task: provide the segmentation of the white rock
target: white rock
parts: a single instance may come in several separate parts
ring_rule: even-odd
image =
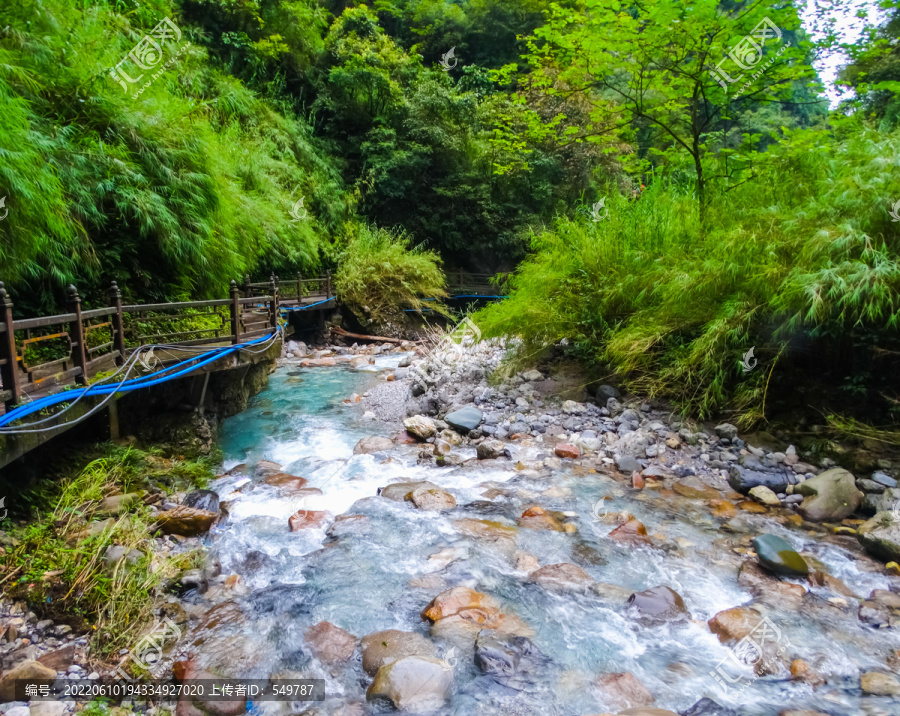
[[[47,701],[33,701],[30,708],[31,716],[62,716],[67,712],[67,708],[65,704],[61,702]]]
[[[5,711],[5,716],[30,716],[30,710],[28,706],[15,706]]]

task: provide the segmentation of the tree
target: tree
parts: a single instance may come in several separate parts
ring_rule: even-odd
[[[547,24],[538,30],[530,44],[530,61],[535,69],[528,83],[552,95],[583,98],[590,106],[589,122],[568,129],[569,141],[588,141],[609,145],[642,132],[655,150],[674,160],[686,156],[694,169],[701,214],[709,202],[709,182],[720,177],[740,181],[740,163],[713,175],[718,160],[711,149],[712,135],[723,120],[732,120],[764,103],[789,103],[797,80],[816,77],[807,59],[811,44],[802,36],[797,9],[790,3],[772,7],[757,2],[724,11],[719,0],[651,0],[626,6],[616,0],[589,0],[577,11],[554,6]]]

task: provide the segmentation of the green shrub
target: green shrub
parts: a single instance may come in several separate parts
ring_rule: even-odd
[[[437,301],[424,301],[425,297],[439,299],[446,297],[446,280],[441,268],[441,261],[436,252],[412,246],[409,236],[402,232],[364,225],[354,225],[340,259],[340,265],[335,277],[335,290],[340,300],[358,315],[363,315],[374,321],[380,321],[398,309],[408,308],[419,310],[425,307],[442,311],[442,305]]]

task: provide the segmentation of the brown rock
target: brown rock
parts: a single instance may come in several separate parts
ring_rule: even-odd
[[[289,518],[289,525],[290,531],[295,532],[304,529],[321,527],[329,513],[325,511],[309,510],[300,510]]]
[[[763,514],[769,512],[765,506],[754,501],[744,500],[737,504],[737,507],[742,510],[756,514]]]
[[[55,671],[66,671],[68,667],[74,664],[76,660],[75,657],[76,647],[74,642],[61,648],[38,657],[37,661],[41,664]]]
[[[718,491],[707,485],[695,476],[689,476],[678,481],[671,487],[677,494],[690,499],[716,499],[721,495]]]
[[[803,602],[806,591],[802,586],[782,581],[777,577],[766,571],[754,561],[745,561],[740,567],[737,581],[739,585],[747,589],[762,603],[781,609],[794,610],[799,609]]]
[[[307,479],[282,472],[268,474],[264,479],[264,483],[277,487],[287,492],[293,492],[304,488],[309,481]]]
[[[315,656],[321,661],[328,664],[338,664],[349,660],[353,655],[357,641],[356,637],[326,620],[307,629],[304,636],[306,642]]]
[[[434,622],[456,614],[465,609],[490,608],[498,607],[496,600],[489,596],[478,592],[467,587],[458,586],[444,592],[435,597],[421,612],[422,619]]]
[[[708,503],[712,510],[713,516],[728,520],[736,516],[737,511],[734,505],[730,501],[719,499],[712,499]]]
[[[412,482],[398,482],[379,488],[378,493],[382,497],[396,501],[404,501],[409,494],[417,489],[441,489],[436,484],[426,481],[416,481]]]
[[[526,509],[517,521],[519,526],[532,529],[542,529],[556,531],[564,531],[563,524],[539,506],[535,505]]]
[[[632,487],[639,490],[643,489],[645,486],[645,481],[641,474],[635,471],[632,476]]]
[[[560,458],[565,458],[576,459],[582,456],[579,448],[573,445],[566,443],[558,443],[554,450],[555,455]]]
[[[407,632],[392,629],[373,633],[362,638],[361,645],[363,669],[369,676],[374,676],[380,667],[407,656],[413,656],[436,657],[436,649],[433,643],[419,633]]]
[[[865,693],[882,696],[900,696],[900,681],[895,675],[876,672],[867,672],[861,676],[861,689]]]
[[[613,530],[609,533],[608,537],[616,541],[631,544],[650,544],[650,538],[648,537],[646,528],[641,522],[635,519],[631,519]]]
[[[790,666],[791,679],[797,681],[803,682],[815,686],[823,685],[826,681],[818,674],[812,670],[808,663],[801,659],[795,659]]]
[[[407,494],[407,500],[411,502],[419,509],[429,511],[449,511],[456,507],[456,499],[449,493],[437,488],[418,488]]]
[[[23,662],[5,673],[0,679],[0,702],[8,702],[15,701],[15,680],[24,680],[53,682],[56,678],[56,671],[34,660],[29,660]]]
[[[218,513],[193,508],[180,505],[170,510],[160,512],[157,517],[157,523],[164,534],[175,534],[188,537],[202,534],[208,531],[218,517]]]
[[[763,619],[759,612],[749,607],[736,607],[718,612],[708,622],[709,630],[715,634],[722,643],[728,643],[741,640],[759,626]]]
[[[646,706],[652,704],[655,700],[650,691],[635,677],[629,672],[602,674],[596,679],[595,683],[604,693],[607,699],[614,707],[619,709],[632,707]]]
[[[388,699],[397,710],[408,710],[416,712],[425,712],[441,708],[449,695],[453,680],[452,673],[440,659],[420,656],[407,656],[382,666],[378,671],[366,694],[368,700]]]
[[[482,538],[507,538],[514,537],[516,533],[516,528],[504,524],[497,521],[465,518],[465,519],[454,520],[453,524],[464,534],[471,537]]]
[[[587,589],[594,581],[583,569],[573,564],[565,563],[559,563],[542,567],[529,575],[529,580],[538,584],[550,591],[561,592]]]
[[[255,476],[259,477],[280,472],[282,472],[282,465],[273,461],[265,460],[261,460],[256,463],[254,471]]]

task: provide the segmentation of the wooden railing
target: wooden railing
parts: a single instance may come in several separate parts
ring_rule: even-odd
[[[501,296],[508,294],[507,283],[511,274],[506,272],[494,274],[490,273],[470,273],[461,271],[447,272],[447,279],[448,293],[452,296],[456,295]]]
[[[324,276],[304,279],[301,274],[297,274],[296,279],[288,280],[282,280],[276,275],[271,275],[269,282],[251,282],[249,276],[245,276],[242,288],[245,296],[252,296],[270,292],[274,289],[278,294],[280,302],[300,301],[304,299],[313,298],[331,299],[333,294],[331,271],[327,271]]]
[[[69,286],[66,314],[14,320],[12,313],[13,304],[0,281],[0,399],[8,409],[19,402],[22,397],[52,386],[70,383],[88,384],[92,375],[123,364],[133,348],[151,343],[179,346],[191,346],[229,342],[234,345],[266,334],[278,327],[278,290],[271,281],[264,285],[270,289],[264,293],[257,291],[242,296],[237,282],[231,281],[229,298],[224,299],[153,304],[123,305],[119,288],[114,281],[109,291],[109,306],[84,311],[76,287]]]

